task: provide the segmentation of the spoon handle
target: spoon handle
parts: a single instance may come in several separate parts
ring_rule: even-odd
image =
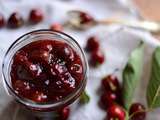
[[[148,31],[152,33],[156,33],[160,32],[160,24],[157,22],[146,21],[134,20],[126,20],[120,19],[110,18],[108,19],[96,21],[100,24],[118,24],[123,25],[129,27],[135,28],[138,29],[142,29]]]

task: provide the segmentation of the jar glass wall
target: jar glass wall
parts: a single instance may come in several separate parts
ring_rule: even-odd
[[[66,106],[72,103],[77,99],[78,99],[81,94],[84,90],[86,83],[88,71],[88,66],[84,53],[82,49],[77,42],[73,38],[66,34],[61,32],[46,30],[38,30],[26,34],[17,39],[10,47],[6,53],[4,58],[2,66],[2,70],[4,82],[5,87],[9,94],[9,95],[13,96],[13,98],[24,106],[32,110],[39,111],[53,111]],[[11,73],[11,67],[13,62],[13,58],[17,51],[28,44],[40,40],[53,40],[62,41],[66,43],[72,47],[80,57],[81,61],[82,61],[83,73],[83,79],[81,80],[79,85],[75,89],[72,93],[59,100],[55,102],[50,102],[40,103],[32,101],[21,96],[16,93],[12,85],[11,80],[10,71]]]

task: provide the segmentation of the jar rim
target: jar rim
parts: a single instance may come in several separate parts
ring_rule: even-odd
[[[63,32],[50,30],[46,29],[42,29],[38,30],[35,30],[27,33],[21,36],[10,45],[12,46],[10,46],[5,54],[2,64],[2,72],[3,80],[5,84],[5,88],[6,86],[8,91],[9,90],[15,98],[19,102],[28,107],[34,108],[37,109],[41,109],[56,108],[62,105],[70,104],[73,99],[75,99],[75,97],[79,96],[84,89],[86,84],[86,80],[88,76],[88,65],[85,54],[83,50],[80,46],[76,40],[67,34]],[[79,49],[82,56],[84,60],[83,71],[83,77],[80,84],[79,85],[72,93],[65,97],[55,102],[49,102],[41,103],[35,102],[26,98],[24,98],[17,94],[13,88],[11,86],[7,79],[10,79],[5,75],[9,75],[5,73],[8,72],[5,70],[6,64],[5,64],[8,59],[7,58],[8,54],[11,52],[12,48],[17,45],[18,42],[23,42],[27,40],[27,37],[33,34],[41,34],[43,33],[47,33],[53,35],[59,35],[66,38],[66,37],[74,43],[75,43],[78,48]],[[12,56],[11,60],[13,58]],[[25,37],[26,39],[24,39]]]

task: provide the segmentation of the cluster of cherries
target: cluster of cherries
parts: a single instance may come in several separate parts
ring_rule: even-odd
[[[5,19],[3,15],[1,13],[0,16],[0,28],[4,27],[5,25],[9,28],[17,28],[21,27],[24,23],[24,20],[20,13],[16,12],[13,12],[10,16],[7,21]],[[44,14],[42,10],[40,9],[35,9],[37,8],[33,9],[32,9],[29,14],[28,19],[28,23],[32,25],[37,24],[43,21],[44,18]],[[50,28],[51,30],[62,31],[63,29],[62,25],[58,23],[55,23],[51,25]]]
[[[114,75],[112,74],[107,76],[102,79],[102,83],[103,93],[100,100],[100,104],[102,105],[105,110],[107,110],[107,116],[106,120],[125,120],[126,116],[126,113],[123,107],[122,108],[123,102],[123,101],[121,97],[122,96],[121,87],[117,77]],[[130,120],[145,120],[146,115],[145,111],[145,107],[141,104],[139,103],[135,103],[133,104],[132,104],[129,110],[129,112]]]
[[[6,21],[3,15],[1,13],[0,16],[0,28],[4,27],[5,25],[6,24],[8,28],[18,28],[22,26],[24,24],[24,20],[20,13],[16,12],[13,12],[8,19],[6,23]],[[43,13],[41,9],[32,9],[29,14],[28,20],[30,24],[36,24],[42,21],[44,17]]]
[[[105,59],[105,57],[103,53],[100,48],[100,46],[99,39],[97,37],[93,36],[89,37],[87,42],[86,49],[89,53],[91,53],[89,62],[91,66],[96,67],[104,63]]]

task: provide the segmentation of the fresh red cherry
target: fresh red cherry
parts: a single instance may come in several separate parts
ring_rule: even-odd
[[[29,19],[30,23],[35,24],[36,24],[42,21],[43,19],[43,11],[42,13],[41,9],[32,9],[30,12]]]
[[[50,29],[54,31],[54,30],[57,31],[62,31],[63,29],[62,25],[58,23],[55,23],[51,25]]]
[[[119,103],[120,99],[119,101],[119,96],[115,93],[113,93],[109,91],[110,92],[106,92],[102,95],[100,101],[101,99],[101,102],[105,109],[109,108],[111,106],[115,103]]]
[[[22,26],[24,22],[22,16],[17,12],[13,12],[15,13],[12,13],[8,20],[8,27],[11,28],[17,28]]]
[[[80,19],[80,23],[83,24],[89,24],[93,22],[94,22],[94,20],[92,16],[84,12],[80,12],[80,16],[79,14]]]
[[[133,115],[131,118],[131,120],[145,120],[146,116],[146,112],[145,111],[144,112],[145,108],[141,103],[136,103],[132,104],[129,111],[129,115]]]
[[[86,48],[86,50],[92,52],[93,51],[97,51],[98,50],[100,46],[98,38],[94,36],[93,36],[89,38],[88,37]]]
[[[65,107],[59,111],[59,119],[57,120],[67,120],[69,118],[70,112],[70,108],[69,107]]]
[[[0,28],[2,28],[4,26],[5,22],[4,16],[1,14],[0,15]]]
[[[98,50],[99,51],[95,51],[91,53],[90,64],[94,67],[96,67],[104,63],[105,59],[105,57],[102,51]]]
[[[112,106],[108,108],[107,115],[107,119],[105,120],[125,120],[126,114],[124,110],[119,106],[114,104],[113,106],[112,104]]]
[[[120,92],[120,85],[118,79],[115,75],[109,75],[105,77],[102,79],[102,86],[104,87],[106,91],[110,91],[118,93],[116,92]]]

